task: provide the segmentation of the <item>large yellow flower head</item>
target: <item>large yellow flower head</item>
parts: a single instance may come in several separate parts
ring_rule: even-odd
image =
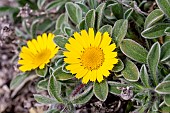
[[[55,46],[57,45],[53,42],[54,34],[50,33],[49,32],[48,37],[46,33],[43,34],[38,36],[37,35],[37,39],[32,39],[32,40],[27,42],[28,48],[27,46],[23,46],[19,55],[20,59],[17,63],[22,65],[18,68],[22,71],[25,72],[25,71],[29,71],[38,67],[41,69],[43,69],[47,63],[49,63],[51,58],[53,58],[58,51],[59,48]]]
[[[103,76],[108,77],[110,73],[109,70],[111,70],[114,66],[114,64],[117,64],[118,60],[118,59],[114,57],[117,57],[117,52],[113,52],[113,49],[114,51],[116,47],[115,43],[110,44],[112,40],[107,31],[102,34],[99,30],[95,36],[93,28],[89,28],[89,30],[87,34],[86,30],[82,30],[80,34],[76,32],[73,34],[74,38],[70,37],[68,41],[70,42],[68,43],[66,43],[65,48],[69,51],[65,51],[64,54],[65,57],[64,60],[67,64],[68,62],[68,66],[66,66],[66,69],[70,71],[73,74],[77,74],[75,75],[78,79],[82,78],[82,83],[86,84],[89,80],[95,82],[96,80],[99,82],[101,82],[103,80]]]

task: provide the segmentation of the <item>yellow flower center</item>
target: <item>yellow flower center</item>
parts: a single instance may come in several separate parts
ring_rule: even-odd
[[[103,64],[104,60],[104,53],[103,52],[100,48],[96,47],[98,48],[94,47],[92,47],[85,49],[85,50],[82,55],[81,58],[82,65],[86,68],[90,70],[96,70],[97,69]]]
[[[36,54],[34,59],[33,62],[35,64],[40,65],[48,60],[51,54],[51,51],[47,49],[43,50],[39,53]]]

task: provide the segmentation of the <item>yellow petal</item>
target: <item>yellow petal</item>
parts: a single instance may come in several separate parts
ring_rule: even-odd
[[[82,83],[85,84],[87,84],[90,79],[91,73],[91,71],[88,71],[86,75],[85,74],[82,80]]]
[[[93,44],[92,42],[92,46],[97,47],[100,45],[101,41],[101,33],[99,32],[98,31],[95,37],[94,42]]]
[[[87,74],[88,70],[86,69],[82,69],[81,71],[77,73],[75,77],[78,79],[82,78],[83,77]]]
[[[93,44],[94,42],[94,32],[93,28],[89,28],[89,33],[90,41],[89,39],[90,44]]]
[[[110,44],[111,40],[110,36],[109,38],[109,33],[107,32],[106,31],[103,35],[102,40],[100,46],[102,48],[104,48]]]

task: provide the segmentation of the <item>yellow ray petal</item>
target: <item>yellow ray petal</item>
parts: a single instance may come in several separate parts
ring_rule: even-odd
[[[87,74],[88,70],[87,69],[83,69],[83,70],[77,73],[75,77],[78,79],[82,78],[83,77]]]
[[[110,44],[111,40],[110,36],[109,38],[109,33],[107,32],[105,32],[102,37],[102,40],[100,46],[101,48],[105,48],[105,46],[108,46]]]
[[[90,39],[89,41],[91,45],[92,44],[94,43],[94,32],[93,28],[89,28],[89,32],[88,30]]]
[[[86,75],[85,74],[82,80],[82,83],[85,84],[87,84],[90,79],[91,75],[91,71],[88,71]]]
[[[101,34],[102,36],[101,32],[97,32],[96,37],[95,35],[94,43],[92,43],[92,46],[97,47],[100,45],[101,41]]]

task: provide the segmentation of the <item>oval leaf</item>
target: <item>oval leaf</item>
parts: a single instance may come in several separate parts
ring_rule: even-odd
[[[110,5],[112,9],[113,15],[118,19],[124,18],[123,17],[123,9],[122,4],[116,3]]]
[[[106,80],[104,80],[100,83],[96,82],[93,84],[93,91],[95,95],[99,100],[104,101],[105,101],[108,95],[108,84]]]
[[[146,63],[147,54],[148,54],[147,50],[136,42],[130,39],[124,39],[120,45],[120,48],[123,53],[130,58],[140,63]]]
[[[145,29],[151,26],[155,23],[162,19],[164,15],[162,11],[160,9],[156,9],[150,13],[147,17],[144,24],[144,29]]]
[[[29,73],[24,73],[17,75],[10,83],[10,89],[14,89],[20,85],[23,81],[23,80],[27,78],[28,74]]]
[[[96,9],[96,11],[97,15],[96,13],[97,17],[97,29],[99,29],[100,28],[103,15],[103,12],[105,8],[106,4],[107,3],[104,3],[100,4]]]
[[[54,41],[59,47],[64,48],[65,48],[65,45],[68,41],[69,40],[65,37],[61,35],[56,35],[58,36],[55,36],[53,40],[54,40]]]
[[[112,32],[112,26],[110,25],[105,25],[103,26],[98,30],[102,33],[107,32],[108,32],[111,38]]]
[[[44,79],[44,80],[39,81],[37,85],[38,88],[43,90],[47,90],[48,84],[48,79]]]
[[[124,64],[120,58],[117,65],[116,63],[112,70],[114,72],[119,72],[123,70],[124,68]]]
[[[146,66],[144,65],[143,64],[140,70],[140,78],[144,86],[146,86],[148,89],[150,87],[149,82],[149,76],[147,72]]]
[[[160,58],[160,50],[161,52],[160,48],[160,44],[157,42],[153,44],[149,52],[147,57],[147,61],[149,66],[150,71],[152,75],[153,80],[156,86],[158,83],[157,73],[156,75],[158,65]]]
[[[36,70],[36,74],[41,77],[45,77],[48,71],[48,68],[46,67],[43,69],[41,69],[37,68]]]
[[[168,94],[164,96],[164,101],[166,105],[170,107],[170,94]]]
[[[156,2],[159,8],[170,18],[170,12],[169,7],[170,9],[170,1],[168,0],[156,0]]]
[[[131,61],[130,60],[126,60],[125,65],[125,67],[123,71],[122,72],[123,76],[126,80],[131,81],[133,82],[138,81],[139,77],[139,72],[137,66]]]
[[[66,10],[67,13],[72,22],[77,25],[78,24],[79,24],[82,19],[82,11],[80,7],[78,5],[71,2],[67,2],[65,6]]]
[[[151,39],[157,38],[165,35],[165,32],[164,32],[166,28],[170,26],[170,24],[166,23],[161,23],[157,24],[144,30],[141,34],[144,38]]]
[[[117,21],[116,21],[113,28],[113,32],[112,37],[114,37],[114,39],[112,39],[116,42],[117,48],[121,42],[124,38],[127,32],[128,24],[128,20],[122,19]]]
[[[61,95],[60,97],[61,91],[61,83],[58,81],[56,79],[53,75],[51,75],[48,83],[48,91],[51,96],[55,98],[58,102],[62,102]]]
[[[168,60],[170,57],[170,41],[168,41],[162,45],[161,50],[161,58],[160,58],[162,62]]]
[[[131,15],[133,12],[133,8],[131,8],[127,10],[124,14],[124,19],[129,19]]]
[[[62,14],[57,18],[56,23],[55,29],[61,29],[61,28],[64,23],[68,22],[68,19],[65,13],[63,14]]]
[[[67,80],[71,79],[75,76],[70,73],[66,73],[62,71],[62,67],[60,67],[58,68],[53,71],[53,75],[55,76],[57,80],[62,80],[60,81]]]
[[[37,94],[33,94],[35,100],[40,103],[45,104],[53,104],[57,103],[54,99],[41,95]]]
[[[108,81],[109,88],[109,92],[113,94],[118,95],[121,93],[121,89],[122,87],[126,87],[127,85],[128,84],[117,83],[119,82]]]
[[[158,85],[155,89],[156,92],[160,94],[170,94],[170,81],[163,81],[163,82],[158,84]]]
[[[92,97],[93,95],[93,91],[91,85],[90,87],[86,89],[83,93],[75,95],[75,96],[70,98],[70,100],[71,100],[73,104],[84,104],[88,102]]]
[[[95,10],[93,9],[89,11],[88,11],[85,17],[85,21],[87,28],[94,28],[95,22]]]

